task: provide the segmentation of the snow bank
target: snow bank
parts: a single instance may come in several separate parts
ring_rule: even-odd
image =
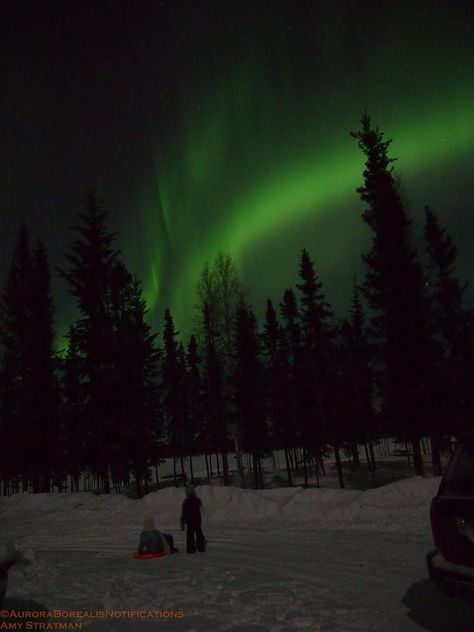
[[[426,577],[425,553],[433,546],[429,525],[429,505],[440,479],[411,478],[366,491],[300,487],[256,490],[210,485],[196,488],[203,503],[203,523],[208,545],[205,555],[185,555],[185,534],[179,531],[180,507],[185,496],[183,488],[165,488],[136,501],[117,494],[99,495],[88,492],[38,495],[22,494],[0,499],[0,530],[2,537],[14,540],[20,561],[9,570],[9,603],[38,604],[52,610],[155,610],[184,611],[185,618],[165,628],[171,631],[212,631],[219,632],[261,630],[284,632],[301,629],[326,631],[416,632],[422,628],[412,621],[401,599],[411,586],[431,587]],[[173,534],[180,554],[145,563],[133,561],[131,553],[136,547],[144,516],[153,516],[158,527]],[[94,621],[89,630],[144,632],[156,630],[157,621],[118,622]],[[414,600],[415,606],[437,600],[429,591]]]
[[[382,487],[363,491],[339,489],[312,488],[306,489],[299,487],[262,490],[244,490],[236,487],[200,486],[196,490],[203,503],[203,518],[206,523],[223,523],[264,521],[274,519],[290,523],[300,523],[306,526],[316,525],[332,528],[353,528],[410,529],[410,525],[428,524],[428,511],[430,500],[436,493],[440,479],[416,477],[395,482]],[[182,488],[165,488],[151,493],[139,500],[133,500],[121,495],[98,495],[91,492],[52,494],[29,494],[23,493],[0,498],[0,514],[10,517],[15,516],[19,522],[24,518],[53,521],[78,521],[82,523],[107,524],[135,525],[138,529],[145,517],[152,516],[158,525],[165,527],[179,524],[180,509],[185,496]]]
[[[281,508],[285,520],[298,520],[332,528],[380,528],[392,530],[408,529],[428,524],[428,510],[430,501],[438,489],[440,478],[425,479],[419,477],[395,482],[379,488],[364,491],[324,489],[306,489],[294,496]]]

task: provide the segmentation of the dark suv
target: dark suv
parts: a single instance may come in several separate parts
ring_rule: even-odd
[[[470,435],[459,443],[442,480],[437,495],[432,499],[430,516],[433,537],[436,548],[427,554],[427,564],[430,577],[438,587],[449,595],[474,600],[474,435]]]

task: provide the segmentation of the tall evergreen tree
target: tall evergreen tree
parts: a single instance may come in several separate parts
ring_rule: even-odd
[[[23,478],[23,488],[26,492],[28,486],[27,473],[31,464],[33,446],[30,440],[28,414],[30,408],[28,388],[29,378],[29,363],[28,359],[30,343],[30,304],[32,280],[32,270],[29,237],[26,227],[21,225],[0,302],[0,329],[2,358],[1,375],[1,434],[2,444],[11,446],[2,459],[2,476],[4,480],[4,489],[10,490],[14,484],[16,491],[18,478]]]
[[[229,446],[229,440],[227,434],[227,426],[224,405],[224,381],[221,361],[216,348],[216,335],[212,323],[208,305],[205,303],[203,309],[203,331],[204,335],[203,350],[203,369],[202,373],[203,395],[203,414],[208,442],[208,453],[215,452],[227,453]],[[224,483],[228,485],[228,478],[224,469]],[[240,464],[240,454],[237,452],[237,459]]]
[[[199,356],[196,338],[192,335],[188,344],[186,361],[187,367],[187,394],[188,413],[190,420],[190,426],[192,429],[192,435],[190,447],[190,469],[191,483],[194,483],[194,474],[192,466],[192,455],[198,453],[203,453],[205,444],[202,392],[202,383],[201,374],[199,366],[201,360]]]
[[[266,406],[271,424],[274,447],[284,450],[288,481],[288,485],[292,487],[292,475],[289,454],[290,449],[295,446],[294,427],[294,420],[291,392],[288,353],[286,348],[282,329],[278,321],[272,302],[268,298],[266,312],[266,319],[262,338],[265,367],[264,376],[264,381],[266,396]]]
[[[51,478],[54,472],[58,473],[60,452],[58,425],[58,390],[55,372],[53,317],[53,304],[50,287],[50,277],[46,251],[40,240],[34,251],[30,251],[27,227],[21,226],[0,304],[2,360],[1,377],[1,399],[2,435],[11,447],[6,459],[4,479],[21,476],[25,490],[31,482],[33,491],[49,491]]]
[[[456,267],[457,249],[446,229],[441,226],[437,214],[426,206],[425,213],[425,234],[428,258],[428,285],[431,302],[431,313],[433,332],[439,348],[439,387],[436,391],[436,422],[432,440],[433,456],[437,455],[441,435],[450,432],[457,433],[469,425],[474,407],[472,374],[474,369],[474,342],[472,336],[472,313],[465,309],[463,303],[464,294],[467,284],[463,284],[455,277]],[[434,461],[433,466],[436,474],[442,474],[439,458]]]
[[[61,429],[65,447],[66,470],[70,477],[70,491],[79,491],[79,485],[81,474],[85,472],[88,462],[87,448],[91,443],[93,429],[86,422],[87,418],[84,413],[85,401],[83,382],[83,361],[78,338],[75,328],[70,326],[67,337],[68,341],[66,353],[61,363],[61,380],[62,402],[61,411],[62,425]]]
[[[162,382],[164,410],[167,421],[168,440],[175,466],[175,483],[177,487],[176,458],[180,458],[182,470],[181,475],[185,480],[185,474],[183,461],[185,428],[187,411],[186,400],[186,387],[183,351],[179,349],[179,345],[171,313],[167,308],[165,312],[165,322],[163,332],[163,338],[164,344],[162,366]]]
[[[116,480],[127,479],[129,470],[133,472],[138,496],[142,495],[142,482],[144,485],[144,492],[148,493],[149,467],[156,458],[156,442],[161,430],[160,425],[160,406],[158,389],[159,353],[155,346],[156,334],[152,333],[150,327],[145,320],[147,310],[139,280],[131,275],[122,263],[117,261],[114,266],[111,295],[113,306],[112,315],[114,326],[114,363],[115,369],[113,383],[116,427],[115,434],[115,452]]]
[[[325,438],[329,438],[333,444],[341,487],[344,486],[342,471],[339,455],[339,448],[341,439],[338,426],[339,418],[337,411],[337,378],[338,370],[337,363],[336,330],[331,324],[332,312],[322,291],[322,285],[314,270],[314,265],[307,251],[303,249],[301,257],[299,273],[302,282],[297,286],[301,293],[301,305],[300,316],[302,335],[301,366],[299,389],[302,405],[302,431],[304,450],[304,465],[305,485],[308,485],[307,470],[307,461],[311,448],[321,448]]]
[[[342,374],[340,403],[343,420],[344,435],[349,442],[353,453],[354,464],[358,465],[358,458],[357,443],[364,443],[368,452],[368,466],[371,471],[375,471],[375,462],[373,446],[375,427],[375,418],[373,400],[373,375],[371,363],[371,354],[365,322],[365,317],[360,297],[360,290],[354,285],[353,295],[349,318],[343,322],[341,329],[341,370]]]
[[[193,453],[197,431],[191,409],[191,398],[189,376],[187,365],[187,355],[182,340],[178,345],[177,355],[180,378],[180,382],[182,385],[182,394],[183,418],[180,441],[180,458],[182,471],[185,472],[184,457],[188,456],[190,467],[192,467],[192,459],[190,458]]]
[[[295,364],[301,343],[301,330],[299,320],[299,312],[295,295],[292,288],[288,288],[284,291],[282,303],[280,305],[281,314],[284,322],[283,329],[283,333],[286,345],[290,352],[290,356],[293,365]]]
[[[299,311],[295,295],[292,287],[285,289],[280,307],[282,322],[281,331],[282,347],[285,351],[287,360],[288,389],[288,393],[290,405],[291,417],[289,421],[293,428],[295,449],[294,450],[293,469],[298,473],[298,452],[296,446],[301,446],[303,440],[301,432],[301,423],[304,417],[303,405],[301,400],[300,393],[302,358],[302,336]]]
[[[0,304],[1,325],[0,330],[2,354],[1,395],[1,422],[2,444],[11,446],[2,459],[2,477],[8,490],[17,485],[18,478],[22,478],[24,492],[28,487],[27,473],[31,456],[32,447],[28,425],[27,410],[31,408],[29,404],[28,379],[28,352],[30,344],[30,300],[32,280],[31,275],[32,270],[29,237],[26,226],[22,225],[20,229],[2,294]]]
[[[261,458],[267,446],[263,399],[262,378],[262,372],[259,360],[259,350],[256,319],[251,309],[241,300],[237,312],[235,331],[236,368],[234,377],[235,389],[235,400],[240,434],[243,447],[252,454],[254,484],[257,489],[263,487],[263,479],[261,467]]]
[[[29,387],[31,391],[30,399],[32,406],[30,413],[33,432],[31,439],[34,444],[34,491],[46,492],[50,490],[50,482],[53,472],[61,479],[60,469],[64,464],[61,456],[64,448],[59,423],[59,384],[56,373],[57,363],[54,350],[54,309],[50,283],[50,274],[46,249],[39,239],[37,245],[32,254],[32,279],[30,313],[30,343],[28,363],[29,367]]]
[[[103,202],[98,199],[95,190],[90,190],[84,200],[84,210],[78,215],[80,223],[72,229],[75,235],[70,248],[70,252],[65,255],[70,265],[69,270],[61,270],[61,274],[69,284],[71,294],[76,298],[80,316],[74,327],[77,345],[82,358],[82,379],[84,400],[83,413],[83,423],[88,425],[90,429],[87,457],[91,468],[98,478],[105,492],[110,492],[109,470],[112,460],[113,444],[115,440],[115,426],[113,412],[113,397],[112,390],[114,369],[112,356],[113,350],[113,327],[110,312],[108,308],[112,270],[117,254],[113,248],[114,235],[108,231],[106,224],[107,214]]]
[[[366,158],[366,167],[364,173],[364,185],[358,188],[361,199],[368,205],[362,217],[374,233],[371,249],[363,258],[367,267],[367,274],[363,290],[372,314],[372,333],[377,342],[378,356],[382,370],[380,382],[384,415],[399,436],[412,444],[416,474],[422,474],[423,470],[419,440],[429,424],[432,391],[428,376],[428,370],[433,360],[433,349],[429,334],[423,272],[411,240],[410,230],[411,224],[404,207],[399,190],[393,174],[393,159],[387,155],[391,140],[384,140],[382,132],[371,126],[370,117],[365,113],[362,117],[360,131],[353,134]]]

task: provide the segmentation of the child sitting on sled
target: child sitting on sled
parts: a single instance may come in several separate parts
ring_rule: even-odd
[[[147,553],[160,553],[164,552],[167,555],[178,552],[178,549],[174,545],[174,540],[172,534],[161,533],[156,527],[153,518],[145,518],[143,525],[143,529],[140,535],[140,539],[138,549],[138,554]]]

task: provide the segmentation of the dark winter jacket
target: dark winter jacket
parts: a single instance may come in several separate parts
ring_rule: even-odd
[[[191,527],[196,527],[201,525],[201,499],[195,496],[192,496],[185,499],[182,505],[181,520],[181,526],[183,529],[185,524]]]
[[[158,530],[151,530],[147,531],[142,531],[140,535],[140,539],[138,549],[138,554],[147,553],[161,553],[163,550],[163,545],[161,535]]]

